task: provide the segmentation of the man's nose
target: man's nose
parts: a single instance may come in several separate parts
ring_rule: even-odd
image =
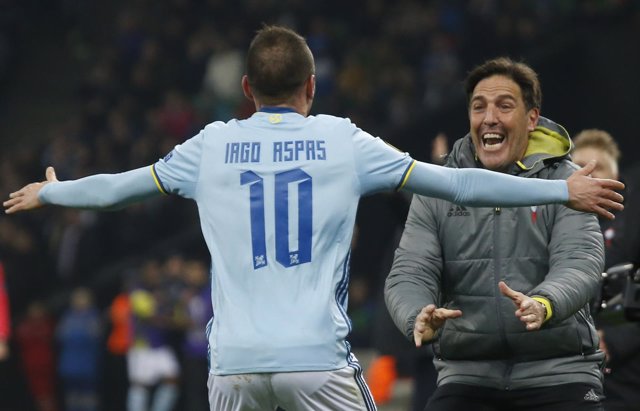
[[[495,107],[489,106],[485,111],[484,116],[483,123],[489,125],[493,125],[497,123],[498,121],[497,115]]]

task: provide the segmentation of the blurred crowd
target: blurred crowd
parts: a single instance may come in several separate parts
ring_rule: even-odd
[[[122,289],[105,310],[98,308],[91,289],[80,286],[72,289],[66,306],[57,313],[40,300],[29,303],[25,315],[16,322],[13,366],[17,370],[10,388],[4,387],[0,408],[42,411],[70,410],[77,411],[108,410],[171,410],[178,403],[181,410],[208,411],[206,386],[208,345],[205,329],[212,315],[210,289],[207,266],[201,260],[184,258],[181,254],[171,254],[162,259],[148,259],[130,268]],[[165,354],[161,361],[156,356],[150,364],[145,357],[147,353],[160,350]]]
[[[115,1],[106,6],[91,2],[67,0],[47,3],[47,11],[59,21],[68,51],[85,74],[74,83],[76,109],[29,141],[9,141],[4,135],[0,155],[0,192],[5,196],[28,181],[41,180],[47,165],[54,165],[61,181],[101,172],[110,173],[150,165],[211,121],[251,116],[254,107],[243,97],[240,85],[247,43],[263,22],[289,25],[304,34],[317,60],[317,95],[312,113],[343,115],[420,159],[428,159],[431,138],[448,118],[442,114],[454,106],[464,109],[464,97],[460,82],[467,69],[488,57],[498,55],[533,56],[541,44],[553,44],[563,26],[595,28],[610,25],[639,9],[633,0],[548,0],[362,1],[242,0],[231,3],[223,0]],[[65,378],[75,378],[65,363],[67,346],[82,337],[92,353],[104,351],[108,334],[117,325],[105,315],[122,291],[128,296],[144,281],[139,272],[162,271],[169,298],[176,302],[175,311],[162,321],[181,362],[187,353],[177,346],[189,340],[188,297],[195,294],[190,273],[209,264],[199,231],[196,210],[185,201],[160,199],[112,213],[54,209],[0,219],[0,260],[4,265],[18,349],[29,350],[29,327],[37,327],[48,338],[49,349],[36,348],[35,360],[49,361],[57,392],[68,398],[86,398],[85,393],[64,393]],[[359,216],[362,245],[352,264],[355,288],[352,300],[357,345],[369,345],[376,294],[381,290],[380,267],[389,247],[383,233],[394,234],[406,211],[406,200],[391,198],[379,203],[362,202],[370,210]],[[20,51],[19,39],[27,35],[28,13],[41,4],[37,1],[0,0],[0,85],[10,81],[10,69]],[[391,212],[400,215],[385,228],[366,220],[368,215]],[[135,336],[128,336],[125,347],[135,344]],[[91,377],[81,377],[91,392]],[[171,265],[180,266],[171,278]],[[382,232],[371,236],[368,230]]]

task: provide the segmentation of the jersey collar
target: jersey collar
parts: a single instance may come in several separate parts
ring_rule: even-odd
[[[293,109],[288,107],[265,106],[264,106],[260,108],[259,112],[272,113],[295,113],[297,112]]]

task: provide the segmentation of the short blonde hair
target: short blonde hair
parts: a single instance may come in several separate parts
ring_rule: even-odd
[[[596,129],[586,129],[577,134],[573,140],[575,146],[574,150],[590,147],[606,152],[617,162],[621,155],[618,145],[610,134],[604,130]]]

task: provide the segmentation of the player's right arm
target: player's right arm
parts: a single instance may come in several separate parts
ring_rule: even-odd
[[[28,184],[19,190],[10,194],[9,199],[3,203],[7,214],[35,209],[47,204],[76,208],[109,210],[118,209],[139,201],[162,194],[162,189],[157,180],[152,167],[145,167],[117,174],[98,174],[76,180],[59,182],[52,167],[47,167],[45,181]]]
[[[59,182],[52,167],[47,168],[45,181],[28,184],[21,189],[10,194],[10,198],[2,204],[7,214],[34,209],[47,204],[75,208],[105,210],[115,210],[146,199],[164,194],[175,194],[188,198],[194,198],[202,148],[203,131],[173,149],[169,154],[152,165],[116,174],[98,174],[75,180]]]

